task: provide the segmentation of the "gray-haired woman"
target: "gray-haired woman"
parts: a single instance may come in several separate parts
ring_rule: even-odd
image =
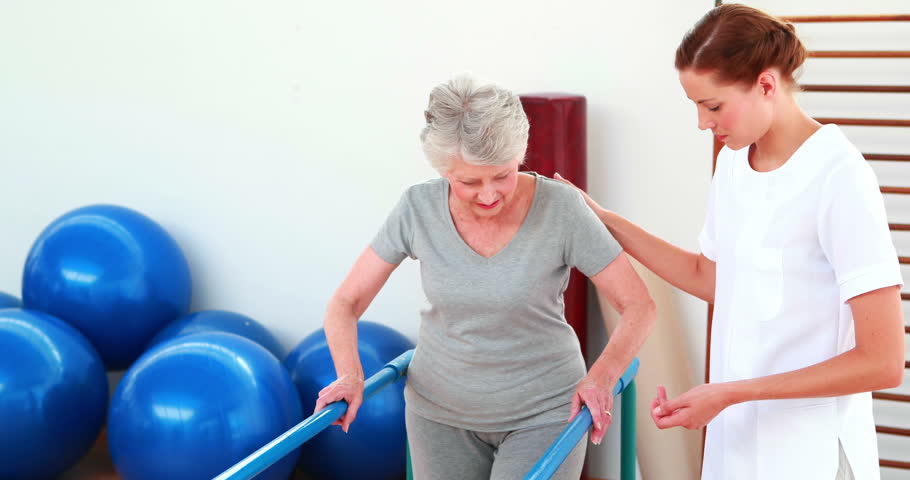
[[[351,405],[339,423],[346,432],[361,405],[364,379],[356,344],[356,322],[399,263],[407,257],[420,260],[422,285],[430,306],[423,311],[416,351],[410,366],[405,392],[407,425],[415,479],[512,479],[524,476],[584,403],[591,410],[595,425],[590,440],[599,445],[611,421],[612,387],[639,350],[655,320],[655,308],[647,290],[615,240],[574,189],[539,175],[518,172],[527,148],[528,122],[518,97],[504,88],[461,75],[433,89],[425,115],[427,123],[420,137],[429,162],[442,176],[408,188],[368,248],[362,253],[328,305],[324,324],[338,379],[320,392],[316,410],[343,398]],[[609,343],[588,372],[575,334],[564,318],[563,295],[572,266],[584,273],[622,317]],[[584,441],[576,447],[554,478],[577,479],[583,469]]]

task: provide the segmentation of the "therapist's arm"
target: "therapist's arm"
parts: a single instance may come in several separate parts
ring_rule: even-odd
[[[761,400],[838,396],[897,387],[903,381],[905,357],[904,328],[899,286],[892,286],[871,291],[848,300],[854,317],[856,337],[856,347],[826,361],[804,368],[784,373],[741,381],[701,385],[675,398],[667,400],[663,391],[652,403],[652,417],[659,428],[682,426],[688,428],[701,428],[728,406],[748,401]],[[801,348],[796,344],[791,348]]]
[[[676,287],[709,303],[714,303],[714,297],[716,280],[716,263],[701,254],[688,251],[671,244],[648,232],[615,212],[604,209],[582,190],[575,187],[583,196],[588,205],[605,225],[627,253],[640,262],[650,270]],[[574,187],[574,185],[556,173],[555,178]]]

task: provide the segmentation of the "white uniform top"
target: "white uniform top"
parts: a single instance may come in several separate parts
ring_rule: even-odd
[[[859,294],[903,283],[877,180],[863,157],[836,125],[827,125],[812,134],[784,165],[771,172],[755,172],[748,163],[748,148],[735,151],[725,147],[718,156],[705,225],[699,239],[703,255],[717,263],[714,321],[711,342],[710,382],[735,381],[786,372],[820,363],[856,346],[852,312],[846,301]],[[724,410],[708,426],[702,478],[711,480],[834,479],[838,465],[839,439],[857,480],[880,478],[870,392],[838,397],[756,401],[735,405]]]

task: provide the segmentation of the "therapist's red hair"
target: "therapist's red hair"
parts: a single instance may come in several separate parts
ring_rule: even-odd
[[[794,26],[760,10],[740,4],[724,4],[711,10],[685,35],[676,52],[675,67],[680,71],[691,69],[697,72],[713,72],[721,83],[752,84],[761,72],[772,67],[777,68],[787,83],[794,84],[794,73],[804,62],[808,54],[806,49],[796,34]]]

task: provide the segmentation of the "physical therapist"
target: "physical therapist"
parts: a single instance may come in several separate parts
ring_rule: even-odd
[[[904,371],[904,331],[899,291],[902,280],[876,177],[861,154],[835,125],[821,125],[800,109],[792,93],[798,89],[792,75],[808,55],[792,25],[745,5],[729,4],[712,9],[685,36],[676,53],[676,66],[683,89],[698,109],[698,128],[712,131],[726,145],[718,156],[704,227],[699,237],[700,255],[669,244],[587,198],[590,205],[627,252],[670,283],[715,305],[711,349],[710,382],[668,399],[662,388],[652,403],[652,416],[658,427],[707,428],[702,478],[711,480],[876,479],[880,477],[870,391],[900,386]]]

